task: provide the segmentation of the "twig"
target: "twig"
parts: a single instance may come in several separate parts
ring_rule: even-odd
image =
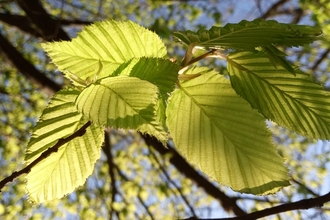
[[[42,4],[41,1],[37,0],[29,0],[28,2],[24,0],[15,0],[16,4],[24,11],[26,15],[30,20],[37,28],[36,30],[40,33],[39,34],[43,36],[43,38],[49,40],[47,41],[56,40],[71,40],[67,33],[60,27],[60,22],[56,21],[45,9]]]
[[[45,91],[48,95],[52,95],[57,91],[61,89],[61,86],[50,79],[42,73],[33,65],[27,60],[25,58],[1,33],[0,35],[0,55],[5,59],[18,70],[29,80]]]
[[[103,152],[106,154],[107,158],[107,163],[109,167],[109,168],[108,172],[110,177],[111,183],[111,210],[109,218],[110,220],[113,219],[112,213],[115,212],[116,216],[119,216],[119,213],[113,209],[113,204],[115,201],[115,197],[118,192],[115,182],[116,181],[115,177],[114,168],[114,164],[113,157],[111,151],[111,146],[109,130],[105,130],[105,143],[103,148]]]
[[[211,49],[211,50],[193,59],[188,62],[187,66],[188,66],[203,59],[208,57],[214,53],[214,52],[218,50],[216,49]]]
[[[137,196],[137,197],[140,202],[147,212],[150,218],[150,219],[155,220],[152,213],[150,211],[148,207],[142,199],[140,195]],[[126,181],[132,181],[127,177],[126,176],[123,172],[122,174],[122,172],[116,164],[114,164],[115,168],[117,171],[120,177],[121,177]]]
[[[265,19],[273,16],[277,14],[277,12],[276,14],[278,8],[282,5],[286,3],[289,0],[279,0],[279,1],[273,4],[261,17],[261,18]]]
[[[311,68],[312,71],[315,71],[321,63],[328,55],[330,52],[330,48],[327,49],[327,50],[323,52],[319,59],[315,62]]]
[[[316,197],[320,196],[311,189],[297,180],[295,180],[292,176],[291,179],[292,181],[305,189],[306,189],[307,192]]]
[[[243,195],[241,196],[236,196],[232,198],[236,198],[238,200],[247,200],[254,201],[262,203],[273,204],[271,205],[278,204],[284,203],[284,199],[283,201],[272,201],[267,198],[267,197],[263,199],[252,197],[248,197]]]
[[[294,210],[307,209],[317,207],[322,207],[325,203],[330,201],[330,192],[322,196],[320,196],[316,198],[305,199],[295,202],[285,204],[265,209],[241,216],[237,217],[229,218],[215,218],[211,220],[244,220],[257,219],[268,216]],[[195,218],[189,218],[190,220]]]
[[[191,59],[192,53],[189,58],[187,55],[188,50],[186,53],[184,60],[182,61],[182,65],[183,65],[179,72],[179,79],[182,78],[180,79],[184,80],[184,74],[182,74],[190,65],[203,59],[209,57],[218,57],[223,58],[223,55],[219,54],[221,53],[216,53],[217,51],[217,49],[211,49],[211,50],[193,59]],[[198,76],[201,74],[192,74]],[[191,75],[190,73],[189,75]],[[193,76],[192,78],[194,78]]]
[[[57,152],[60,147],[65,144],[77,137],[83,136],[85,134],[86,130],[91,124],[91,122],[90,121],[85,124],[78,130],[71,135],[66,138],[62,138],[58,140],[56,144],[52,147],[49,148],[41,154],[38,158],[33,161],[27,166],[19,171],[14,172],[9,176],[4,179],[0,182],[0,192],[5,185],[17,178],[23,174],[26,174],[30,172],[33,167],[53,153]]]

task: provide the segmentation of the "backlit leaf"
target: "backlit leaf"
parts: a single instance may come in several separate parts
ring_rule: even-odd
[[[278,156],[275,146],[273,146],[270,131],[266,128],[265,119],[257,111],[252,109],[249,104],[235,93],[228,80],[214,71],[197,68],[193,68],[185,73],[188,74],[195,74],[199,73],[203,75],[191,80],[181,83],[180,88],[173,93],[169,100],[167,111],[167,125],[176,147],[187,159],[191,163],[197,164],[200,169],[220,183],[229,186],[236,191],[255,194],[265,194],[274,193],[284,186],[289,184],[288,179],[287,170],[283,164],[284,160]]]
[[[302,25],[277,23],[278,21],[257,19],[253,21],[248,21],[244,20],[236,24],[228,24],[223,27],[217,27],[213,26],[210,30],[199,30],[198,32],[186,31],[177,31],[173,33],[173,36],[187,45],[194,43],[196,43],[196,47],[207,49],[210,48],[232,48],[242,50],[252,50],[256,47],[261,46],[269,46],[273,44],[287,46],[298,46],[310,43],[318,39],[322,32],[320,28],[316,27]]]
[[[296,71],[296,76],[293,75],[281,66],[275,68],[265,55],[261,53],[245,52],[234,53],[229,55],[228,63],[227,67],[230,75],[232,85],[236,92],[250,103],[253,108],[257,109],[268,119],[272,120],[282,126],[284,126],[305,136],[318,139],[330,139],[330,107],[329,103],[330,97],[330,93],[325,91],[323,87],[314,82],[311,76],[300,71]]]
[[[165,129],[165,115],[166,103],[169,93],[173,91],[175,83],[178,79],[178,73],[180,66],[174,63],[167,59],[155,58],[149,58],[144,57],[140,58],[135,58],[121,65],[112,75],[126,75],[148,81],[158,87],[160,94],[159,98],[156,105],[156,115],[157,119],[162,125]]]
[[[167,98],[169,93],[173,91],[175,83],[178,77],[178,73],[180,66],[174,63],[167,59],[141,57],[143,58],[135,58],[121,65],[112,75],[127,75],[132,77],[136,77],[150,82],[158,87],[163,97]]]
[[[135,57],[157,57],[161,58],[167,55],[166,48],[158,35],[130,21],[124,22],[118,22],[110,20],[109,21],[97,22],[90,26],[87,26],[78,36],[70,42],[66,41],[51,43],[45,43],[41,45],[51,58],[53,62],[62,72],[69,71],[84,80],[88,77],[92,77],[96,73],[99,68],[99,60],[102,64],[103,68],[99,75],[99,78],[110,76],[115,69],[125,62]],[[78,85],[74,81],[73,84]]]
[[[86,179],[93,171],[95,162],[100,156],[100,148],[104,137],[103,128],[92,125],[86,129],[86,133],[81,137],[76,138],[59,148],[58,152],[52,154],[32,168],[31,172],[27,176],[27,188],[30,200],[36,203],[40,203],[51,200],[55,198],[60,198],[67,194],[72,192],[76,188],[84,183]],[[88,120],[81,114],[77,112],[74,101],[80,92],[72,88],[68,88],[60,91],[52,98],[50,103],[43,113],[39,122],[33,131],[31,140],[29,141],[26,156],[26,161],[28,165],[39,156],[43,152],[54,145],[60,138],[64,138],[69,136],[82,127]]]
[[[147,81],[135,77],[119,76],[114,77],[108,77],[101,80],[96,84],[92,84],[84,89],[78,97],[76,101],[76,105],[79,111],[93,122],[101,126],[109,126],[115,128],[134,129],[154,136],[164,143],[167,138],[167,136],[163,128],[156,118],[155,113],[155,107],[158,97],[158,88],[154,85]]]

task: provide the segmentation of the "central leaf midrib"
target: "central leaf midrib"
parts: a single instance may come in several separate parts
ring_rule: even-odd
[[[232,141],[230,137],[231,136],[227,134],[216,124],[218,123],[214,123],[213,120],[211,120],[209,116],[206,112],[203,107],[203,105],[199,104],[197,100],[183,87],[181,87],[182,91],[192,100],[195,105],[196,105],[200,108],[202,113],[207,116],[207,117],[211,124],[215,126],[221,132],[225,139],[226,139],[234,146],[236,151],[242,154],[245,152],[243,150],[241,153],[241,148],[236,146],[235,142]],[[246,156],[248,158],[249,162],[251,161],[250,157]],[[259,167],[256,164],[255,166],[252,162],[253,166]]]
[[[196,105],[201,109],[202,114],[203,114],[208,117],[209,122],[213,125],[221,132],[225,139],[229,141],[231,144],[231,145],[235,147],[236,155],[238,158],[241,157],[245,157],[251,167],[258,170],[263,173],[263,175],[267,176],[269,179],[273,180],[270,175],[268,175],[263,169],[262,170],[258,164],[253,163],[253,160],[248,154],[247,155],[245,150],[238,146],[231,140],[230,135],[226,134],[217,124],[218,123],[214,123],[206,112],[206,110],[204,110],[203,105],[199,104],[197,100],[183,87],[181,87],[184,92],[193,102]],[[244,174],[244,170],[242,170],[242,165],[239,165],[239,168],[242,174],[242,176],[246,176]],[[245,185],[251,185],[246,182],[245,178],[242,178],[245,183]],[[268,160],[268,158],[266,158],[263,156],[259,156],[260,159],[261,157]],[[228,149],[226,148],[228,147],[224,146],[225,149]],[[240,163],[240,160],[238,160],[238,163]]]
[[[149,122],[146,118],[139,114],[136,109],[131,106],[120,94],[116,92],[111,88],[103,84],[98,84],[101,86],[105,87],[105,89],[108,89],[113,93],[125,103],[138,115],[146,122],[154,127],[155,126],[150,123]]]

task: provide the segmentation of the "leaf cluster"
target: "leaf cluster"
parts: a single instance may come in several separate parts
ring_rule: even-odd
[[[229,186],[235,191],[260,195],[273,193],[285,186],[289,185],[288,171],[271,140],[272,133],[268,130],[265,119],[271,120],[294,131],[311,138],[329,139],[329,121],[330,109],[325,105],[330,95],[308,75],[302,72],[286,60],[286,54],[280,51],[277,46],[300,46],[315,41],[322,33],[319,28],[299,25],[283,24],[273,21],[255,20],[226,25],[225,27],[214,27],[209,30],[177,32],[173,34],[178,40],[188,45],[187,52],[181,64],[170,61],[167,57],[166,47],[156,34],[132,22],[120,22],[110,21],[98,22],[88,27],[70,42],[59,42],[42,44],[58,69],[64,72],[66,77],[72,81],[72,87],[65,88],[55,95],[43,113],[36,127],[27,148],[26,160],[27,165],[50,148],[60,139],[65,138],[76,132],[89,120],[93,124],[87,128],[84,136],[76,138],[63,146],[55,153],[32,168],[27,177],[27,187],[31,200],[37,203],[63,196],[82,184],[91,173],[95,162],[100,156],[100,148],[104,139],[103,131],[105,127],[132,129],[155,137],[164,144],[171,138],[179,152],[208,175],[220,183]],[[196,67],[192,63],[207,57],[215,57],[227,60],[228,79],[208,67]],[[196,47],[208,50],[203,56],[193,58]]]

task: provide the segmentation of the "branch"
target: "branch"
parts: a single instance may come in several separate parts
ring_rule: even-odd
[[[14,26],[18,28],[24,32],[33,35],[31,36],[41,37],[43,36],[39,34],[34,27],[31,26],[31,24],[26,16],[9,14],[10,13],[0,13],[0,20],[3,22],[8,24],[9,25]]]
[[[36,25],[38,33],[39,34],[49,41],[52,40],[70,40],[70,38],[64,30],[60,27],[61,23],[53,18],[52,16],[48,14],[46,10],[43,7],[40,1],[41,0],[28,0],[30,1],[22,0],[16,0],[16,2],[24,11],[31,22]]]
[[[296,8],[292,9],[293,8],[289,8],[287,9],[279,10],[274,13],[277,15],[289,15],[293,17],[292,21],[289,23],[293,23],[297,24],[301,19],[304,14],[304,10],[300,8]]]
[[[174,166],[183,174],[188,178],[192,180],[200,187],[204,189],[206,193],[218,200],[222,206],[226,211],[232,211],[235,215],[239,216],[247,214],[236,204],[236,199],[228,196],[217,188],[204,177],[197,172],[176,150],[169,145],[168,144],[166,149],[157,139],[146,134],[140,134],[144,139],[146,144],[154,147],[160,154],[165,155],[171,155],[169,160],[172,164]]]
[[[277,11],[279,7],[287,2],[289,0],[279,0],[279,1],[273,4],[261,17],[263,19],[265,19],[273,16],[277,14]]]
[[[57,152],[60,147],[77,137],[83,136],[85,134],[86,130],[91,124],[91,122],[90,121],[85,124],[78,130],[68,137],[59,139],[56,144],[52,147],[49,148],[40,155],[40,156],[27,166],[19,171],[14,172],[9,176],[4,179],[0,182],[0,192],[2,192],[2,188],[7,184],[11,182],[23,174],[28,174],[35,165],[36,165],[43,160],[48,157],[53,153]]]
[[[0,13],[0,21],[1,21],[17,28],[26,33],[36,37],[42,38],[45,36],[40,34],[29,20],[30,19],[26,16],[13,14],[5,13]],[[84,21],[76,19],[71,20],[65,19],[56,19],[54,20],[58,22],[62,25],[89,25],[93,23],[94,22],[88,21]],[[49,41],[51,39],[47,38],[43,40],[45,40]]]
[[[110,136],[109,131],[111,130],[106,129],[105,132],[105,143],[103,149],[103,151],[107,157],[107,163],[109,168],[108,172],[110,177],[111,183],[110,182],[111,186],[111,210],[109,218],[110,220],[113,219],[112,213],[115,212],[116,216],[117,216],[120,214],[116,211],[114,211],[113,204],[115,201],[115,197],[118,192],[118,190],[115,183],[116,179],[115,180],[114,166],[115,168],[113,158],[111,151],[111,147]]]
[[[296,202],[290,203],[285,204],[269,208],[259,211],[258,211],[242,216],[230,218],[215,218],[211,220],[242,220],[257,219],[284,212],[303,209],[307,209],[317,207],[322,207],[325,203],[330,201],[330,192],[322,196],[316,198],[306,199],[301,200]],[[192,220],[195,218],[190,218],[188,219]]]
[[[315,62],[311,68],[312,71],[315,71],[324,59],[326,59],[328,55],[330,52],[330,48],[327,49],[327,50],[323,52],[319,59]]]
[[[56,83],[48,78],[43,74],[36,69],[32,64],[23,57],[21,53],[17,51],[15,47],[9,42],[8,43],[7,39],[0,34],[0,54],[4,57],[28,79],[44,90],[47,94],[52,95],[57,91],[61,89],[61,86]]]

